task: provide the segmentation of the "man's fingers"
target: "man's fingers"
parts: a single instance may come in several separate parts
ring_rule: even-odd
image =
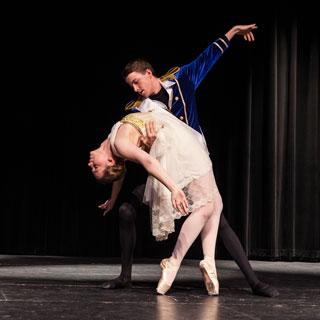
[[[146,124],[146,132],[148,137],[150,137],[152,135],[152,131],[151,124],[152,123],[148,122]]]
[[[146,127],[147,130],[146,131],[148,136],[150,136],[152,133],[151,124],[152,123],[148,122],[146,124],[147,129]]]
[[[252,32],[248,32],[246,35],[248,39],[249,42],[254,41],[253,33]]]
[[[140,136],[140,140],[144,145],[147,141],[147,138],[144,136]]]
[[[150,124],[150,132],[153,133],[151,134],[155,136],[156,134],[156,129],[154,121],[151,121]]]
[[[146,124],[146,132],[148,137],[155,137],[156,133],[156,131],[155,122],[153,121],[148,121]]]

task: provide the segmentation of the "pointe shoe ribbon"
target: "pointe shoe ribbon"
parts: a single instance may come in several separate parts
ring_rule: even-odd
[[[170,258],[166,258],[161,261],[160,266],[162,270],[162,274],[160,279],[156,290],[158,294],[160,294],[165,295],[167,291],[171,288],[172,283],[179,268],[179,265],[176,265],[170,261]]]
[[[204,283],[208,293],[208,295],[215,295],[213,296],[219,295],[219,283],[218,281],[214,263],[215,262],[211,263],[207,259],[203,259],[205,260],[200,261],[199,266],[203,276]]]

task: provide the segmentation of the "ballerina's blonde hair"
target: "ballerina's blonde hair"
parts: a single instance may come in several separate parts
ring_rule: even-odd
[[[126,171],[125,162],[124,160],[120,158],[116,158],[116,163],[112,166],[106,167],[106,168],[103,175],[99,180],[99,182],[106,184],[107,183],[111,183],[120,179],[123,177]]]

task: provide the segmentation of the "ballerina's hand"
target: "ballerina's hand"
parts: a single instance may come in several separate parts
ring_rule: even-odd
[[[110,211],[111,211],[114,205],[114,201],[111,199],[106,200],[103,204],[102,204],[97,207],[103,210],[103,216],[104,216]]]
[[[184,215],[187,215],[188,213],[188,202],[184,193],[181,189],[178,188],[173,191],[172,190],[171,196],[172,204],[175,209]]]

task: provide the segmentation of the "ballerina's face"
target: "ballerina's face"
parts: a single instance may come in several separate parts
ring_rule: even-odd
[[[103,176],[106,168],[112,166],[116,163],[115,162],[113,155],[111,151],[109,140],[108,139],[102,143],[99,148],[96,149],[90,152],[90,155],[88,165],[90,167],[93,174],[97,180],[101,179]]]

